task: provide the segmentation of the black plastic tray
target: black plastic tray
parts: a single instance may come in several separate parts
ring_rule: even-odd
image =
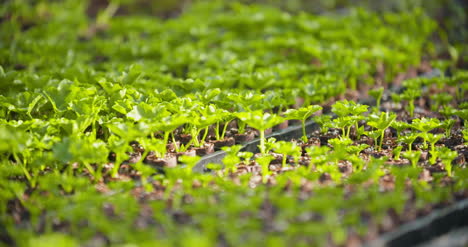
[[[371,242],[365,246],[374,247],[390,247],[413,246],[420,244],[426,243],[433,239],[446,234],[454,230],[468,226],[468,199],[465,199],[445,208],[435,210],[428,215],[403,225],[394,231],[384,234],[376,240]]]
[[[217,152],[204,156],[201,159],[193,169],[196,172],[209,172],[209,169],[206,168],[206,165],[212,163],[218,164],[222,164],[222,160],[226,155],[225,151],[217,151]],[[284,140],[299,139],[302,135],[302,125],[294,125],[280,131],[278,131],[266,136],[266,138],[274,137],[277,140]],[[243,143],[242,151],[247,151],[255,153],[259,152],[258,146],[261,141],[257,138],[249,142]],[[313,121],[308,121],[305,126],[308,133],[309,133],[319,128],[318,124]]]

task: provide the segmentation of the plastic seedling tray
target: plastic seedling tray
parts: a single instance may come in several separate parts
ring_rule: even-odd
[[[226,155],[225,151],[217,151],[217,152],[204,156],[197,164],[194,168],[194,171],[199,172],[209,172],[209,169],[205,168],[207,164],[212,163],[222,164],[222,160]],[[294,125],[280,131],[271,134],[266,136],[267,139],[273,136],[277,140],[284,140],[299,139],[302,135],[302,129],[301,125]],[[256,153],[259,151],[258,145],[260,144],[259,137],[249,142],[244,143],[241,150]],[[318,124],[313,121],[308,121],[305,126],[307,132],[311,132],[319,128]]]
[[[437,237],[441,236],[459,228],[467,229],[468,223],[468,199],[464,199],[448,207],[435,210],[428,215],[414,221],[404,224],[396,230],[382,235],[381,237],[370,243],[366,246],[373,247],[388,247],[413,246],[427,242]]]

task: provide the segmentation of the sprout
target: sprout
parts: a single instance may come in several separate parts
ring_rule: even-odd
[[[410,160],[411,164],[413,168],[416,168],[421,155],[421,151],[407,151],[403,153],[403,157],[408,158],[406,159]]]
[[[380,116],[373,114],[369,117],[370,121],[368,121],[368,125],[375,128],[380,134],[380,142],[377,149],[381,150],[383,142],[385,130],[389,127],[396,118],[396,114],[392,113],[390,114],[389,112],[385,113],[381,112]],[[376,142],[377,144],[377,139]]]
[[[298,109],[291,109],[287,110],[284,114],[287,119],[289,119],[300,120],[302,125],[302,140],[305,144],[307,141],[307,136],[305,126],[305,121],[316,112],[321,110],[322,108],[321,106],[315,105],[308,105],[310,106],[300,108]]]
[[[380,88],[374,88],[376,89],[369,90],[369,95],[373,97],[376,101],[376,107],[375,107],[377,110],[380,109],[381,100],[383,95],[384,89],[383,87],[378,87]]]
[[[275,114],[265,113],[261,111],[253,111],[251,112],[242,112],[234,114],[241,120],[246,123],[250,126],[258,130],[260,134],[260,143],[259,147],[262,154],[266,154],[265,141],[265,130],[271,128],[276,125],[284,121],[285,119]]]

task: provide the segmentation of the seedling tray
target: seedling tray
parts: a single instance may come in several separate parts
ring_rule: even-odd
[[[222,159],[225,157],[226,153],[225,151],[218,151],[209,155],[203,156],[194,168],[194,171],[199,172],[207,172],[211,171],[205,165],[212,163],[218,164],[222,164]],[[267,139],[272,137],[278,140],[284,140],[299,139],[302,135],[302,129],[301,125],[294,125],[282,130],[278,131],[266,136]],[[258,146],[260,142],[259,138],[254,139],[254,140],[244,143],[241,150],[250,152],[257,153],[259,150]],[[318,124],[313,121],[308,121],[305,125],[307,132],[311,132],[319,128]]]
[[[435,210],[428,215],[416,220],[403,225],[396,230],[383,235],[376,240],[368,244],[369,247],[383,247],[412,246],[428,242],[430,240],[448,233],[456,229],[468,226],[468,199],[464,199],[448,207]]]

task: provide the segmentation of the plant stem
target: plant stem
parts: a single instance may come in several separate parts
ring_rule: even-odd
[[[414,100],[410,100],[408,103],[409,105],[409,109],[410,117],[413,117],[414,115],[414,107],[415,109],[414,104]]]
[[[209,128],[209,126],[204,129],[204,133],[200,142],[200,146],[202,146],[205,142],[205,140],[208,134]]]
[[[221,135],[221,140],[224,139],[227,128],[229,124],[232,120],[231,121],[227,121],[224,125]]]
[[[219,132],[220,128],[220,123],[218,122],[216,122],[215,130],[215,134],[216,140],[221,140],[221,137]]]
[[[304,142],[305,144],[307,141],[307,137],[305,125],[305,119],[304,119],[301,121],[302,125],[302,139]]]
[[[379,151],[383,150],[382,149],[383,141],[384,140],[385,128],[381,133],[380,140]]]
[[[259,149],[260,147],[260,151],[263,155],[265,152],[265,130],[259,130],[260,134],[260,142]]]

